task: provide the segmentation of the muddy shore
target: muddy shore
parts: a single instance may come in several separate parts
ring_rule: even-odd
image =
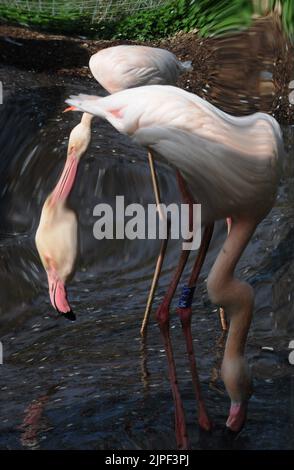
[[[193,92],[215,104],[225,111],[238,115],[261,111],[271,113],[280,123],[289,124],[294,122],[294,106],[289,103],[289,82],[294,79],[294,48],[284,36],[277,19],[271,16],[255,21],[250,29],[227,37],[208,39],[200,38],[197,33],[179,34],[171,38],[147,44],[167,48],[176,54],[178,58],[192,61],[194,70],[181,77],[179,86]],[[25,28],[0,24],[0,65],[11,66],[19,69],[54,74],[57,82],[65,76],[83,77],[92,79],[88,66],[89,56],[103,48],[121,44],[132,44],[132,41],[120,40],[111,41],[89,40],[79,37],[71,37],[40,32]]]

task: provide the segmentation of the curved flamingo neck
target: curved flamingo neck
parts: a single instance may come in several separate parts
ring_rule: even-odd
[[[81,120],[81,123],[85,125],[90,126],[93,118],[94,118],[94,115],[87,113],[83,113]]]
[[[64,168],[57,184],[52,194],[51,199],[51,205],[54,205],[60,202],[64,203],[67,199],[73,187],[76,176],[78,164],[78,160],[75,153],[71,153],[67,158]]]

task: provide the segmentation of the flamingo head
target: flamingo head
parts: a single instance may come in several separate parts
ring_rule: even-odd
[[[44,203],[39,226],[36,233],[35,240],[37,249],[43,266],[46,272],[47,276],[50,299],[52,305],[55,310],[63,316],[72,321],[76,319],[68,300],[66,285],[67,280],[72,276],[74,272],[77,253],[77,219],[75,213],[68,208],[65,208],[62,204],[52,205]]]
[[[81,122],[73,128],[70,134],[68,145],[68,150],[67,152],[68,156],[74,156],[78,161],[86,151],[90,143],[91,137],[91,123],[93,116],[84,112]]]
[[[67,293],[66,289],[65,282],[59,274],[54,268],[51,267],[45,271],[47,271],[50,300],[52,305],[54,309],[64,317],[71,321],[76,320],[76,317],[72,310],[67,297]]]

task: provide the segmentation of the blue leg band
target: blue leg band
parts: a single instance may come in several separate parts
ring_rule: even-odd
[[[183,287],[181,296],[179,300],[178,307],[181,308],[187,308],[191,307],[194,293],[195,289],[195,287]]]

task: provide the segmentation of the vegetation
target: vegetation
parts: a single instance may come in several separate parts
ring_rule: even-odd
[[[279,2],[276,0],[270,0],[269,4],[271,4],[269,6],[271,10],[275,9],[278,5],[280,2],[281,8],[281,13],[282,23],[284,30],[288,36],[289,36],[292,41],[294,40],[294,1],[292,0],[280,0]]]
[[[163,37],[174,34],[178,31],[189,31],[197,28],[203,36],[207,36],[224,33],[228,31],[237,30],[243,27],[247,27],[251,23],[252,5],[251,0],[236,0],[233,2],[230,0],[204,0],[200,1],[192,0],[179,0],[170,2],[155,11],[138,14],[120,21],[117,29],[116,36],[121,37],[127,37],[133,39],[137,37],[141,39]]]
[[[281,14],[282,22],[286,32],[292,37],[294,36],[294,0],[268,0],[265,8],[265,0],[167,0],[165,4],[153,10],[142,10],[134,14],[123,17],[122,13],[114,3],[112,7],[112,15],[113,19],[100,21],[98,17],[93,23],[93,12],[89,10],[89,7],[81,8],[82,2],[59,2],[58,10],[53,17],[52,12],[27,8],[26,2],[18,2],[18,7],[5,5],[0,3],[0,16],[8,21],[20,24],[34,26],[55,32],[73,34],[77,34],[104,39],[111,39],[115,38],[141,40],[155,39],[172,35],[179,31],[189,31],[197,28],[200,34],[206,37],[222,34],[242,29],[250,25],[254,11],[270,11],[281,5]]]
[[[53,32],[68,34],[76,34],[90,36],[96,35],[97,25],[92,23],[92,16],[89,12],[81,11],[76,6],[76,2],[71,2],[73,8],[69,9],[67,4],[64,9],[59,9],[53,16],[51,11],[40,11],[36,9],[29,10],[26,5],[20,3],[17,7],[14,5],[10,6],[4,5],[0,3],[0,18],[10,23],[25,26],[30,26]],[[114,26],[117,22],[107,21],[104,25],[103,21],[99,27],[103,33],[102,36],[109,37],[113,34]]]

